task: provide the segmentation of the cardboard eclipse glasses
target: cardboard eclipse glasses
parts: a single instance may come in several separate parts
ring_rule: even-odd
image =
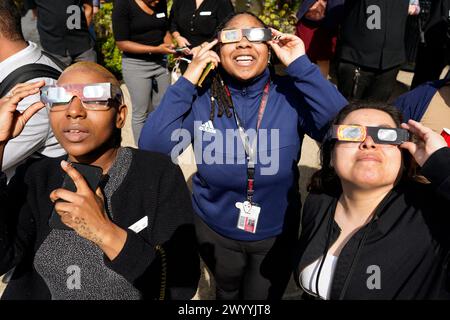
[[[366,137],[369,136],[373,139],[375,143],[380,144],[400,145],[404,142],[409,141],[410,136],[408,130],[400,128],[378,127],[369,127],[357,125],[333,125],[332,132],[332,138],[339,140],[337,141],[352,142],[361,142],[365,141]]]
[[[219,41],[223,44],[229,43],[233,43],[241,41],[243,37],[246,37],[248,41],[253,42],[261,42],[268,41],[272,39],[272,31],[267,28],[250,28],[246,29],[226,29],[219,32],[218,37]]]
[[[110,83],[96,83],[92,84],[78,84],[56,85],[45,86],[41,90],[41,101],[47,105],[52,110],[54,110],[67,107],[70,102],[75,96],[79,98],[86,109],[91,110],[104,110],[109,109],[108,102],[113,99],[115,99],[120,102],[122,95],[121,89]]]

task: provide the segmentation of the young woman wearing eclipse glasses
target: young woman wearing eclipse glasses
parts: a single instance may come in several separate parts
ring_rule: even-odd
[[[191,299],[196,292],[200,272],[189,193],[180,169],[167,156],[120,146],[121,129],[125,121],[127,108],[123,103],[118,81],[110,72],[97,64],[84,62],[72,65],[63,72],[56,85],[42,87],[44,82],[17,85],[10,97],[0,100],[0,164],[4,147],[8,140],[18,135],[32,112],[47,106],[51,126],[56,138],[69,155],[58,158],[46,158],[21,167],[7,187],[4,174],[0,174],[0,275],[16,266],[12,279],[3,293],[2,299],[111,300],[167,299]],[[42,101],[20,115],[16,110],[17,102],[29,95],[40,91]]]
[[[185,147],[192,142],[198,151],[196,161],[198,171],[193,178],[193,202],[196,215],[196,230],[202,257],[216,278],[216,299],[263,299],[280,297],[291,273],[290,258],[293,245],[298,236],[300,201],[298,190],[298,163],[304,133],[320,141],[326,131],[325,126],[346,102],[336,89],[325,79],[305,55],[302,41],[295,36],[268,29],[256,16],[246,13],[231,16],[219,30],[217,39],[209,43],[203,43],[181,79],[169,88],[159,107],[146,122],[139,143],[140,148],[158,151],[177,157],[181,145]],[[271,49],[287,68],[288,77],[271,76],[268,66]],[[199,87],[205,69],[209,64],[214,67],[210,77]],[[247,134],[252,130],[257,133],[257,148],[250,147],[255,141],[247,141]],[[275,157],[271,164],[260,160],[268,153]],[[223,142],[210,153],[212,140]],[[268,136],[267,146],[260,142]],[[236,134],[228,136],[229,129]],[[183,135],[176,136],[181,128]]]
[[[309,189],[310,193],[304,205],[302,221],[302,233],[297,252],[296,278],[305,292],[305,298],[336,299],[450,299],[448,266],[449,262],[450,232],[450,151],[445,141],[439,134],[412,120],[405,124],[401,124],[401,112],[394,107],[381,105],[351,104],[340,111],[322,145],[322,167],[313,177]],[[428,185],[417,182],[408,176],[411,155],[422,168],[422,173],[432,182]],[[416,142],[409,141],[409,132],[413,135]]]

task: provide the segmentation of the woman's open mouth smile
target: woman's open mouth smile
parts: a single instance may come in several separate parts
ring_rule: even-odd
[[[256,61],[255,57],[251,55],[247,54],[242,54],[234,57],[233,60],[236,65],[245,67],[253,65]]]

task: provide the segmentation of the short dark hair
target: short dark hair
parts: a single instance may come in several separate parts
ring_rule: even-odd
[[[0,0],[0,35],[9,40],[13,41],[24,40],[21,25],[21,14],[19,9],[13,0]]]
[[[331,131],[329,130],[322,143],[320,149],[320,154],[321,168],[314,173],[307,188],[308,191],[314,193],[324,193],[336,196],[342,192],[342,188],[340,180],[331,164],[332,152],[336,142],[336,140],[331,138]],[[351,112],[362,109],[375,109],[387,113],[393,120],[397,128],[399,127],[404,119],[400,110],[394,106],[385,104],[372,102],[352,101],[338,113],[334,119],[330,122],[329,127],[330,129],[334,125],[341,124],[342,122]],[[399,179],[405,178],[409,178],[411,162],[411,158],[408,151],[402,149],[403,164],[399,175]]]

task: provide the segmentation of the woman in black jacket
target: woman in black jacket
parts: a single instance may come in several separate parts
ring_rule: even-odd
[[[56,86],[41,87],[41,97],[46,103],[52,128],[59,142],[68,153],[67,157],[37,161],[18,172],[7,187],[3,173],[0,188],[0,275],[14,267],[15,271],[2,299],[56,299],[61,300],[120,299],[190,299],[195,294],[199,277],[199,260],[196,249],[191,202],[182,173],[166,156],[120,147],[120,129],[124,125],[126,114],[118,81],[105,68],[93,63],[79,63],[65,69]],[[4,99],[0,105],[1,128],[0,133],[0,156],[7,141],[19,133],[23,122],[14,111],[18,102],[27,95],[37,93],[43,82],[32,85],[21,85],[15,88],[11,97]],[[103,175],[98,188],[91,190],[84,177],[70,164],[75,162],[98,166]],[[75,185],[76,193],[61,187],[63,183],[72,180]],[[33,108],[43,108],[41,103]]]
[[[313,177],[308,198],[305,203],[303,212],[302,233],[298,250],[298,264],[296,270],[296,278],[306,293],[305,297],[319,297],[323,299],[448,299],[450,295],[448,284],[448,265],[450,242],[450,211],[450,150],[440,135],[412,120],[402,125],[400,112],[393,107],[378,105],[349,105],[338,114],[322,147],[322,167]],[[407,178],[408,151],[422,168],[422,174],[430,180],[431,184],[422,184]],[[417,136],[418,144],[408,141],[407,131]]]

